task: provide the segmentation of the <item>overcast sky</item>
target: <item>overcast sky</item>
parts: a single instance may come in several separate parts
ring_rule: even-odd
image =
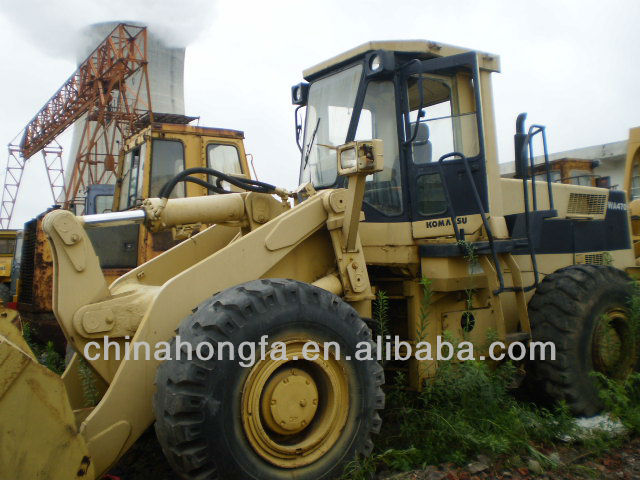
[[[74,46],[77,30],[92,22],[124,19],[150,22],[150,28],[163,33],[173,44],[186,44],[185,86],[186,114],[202,117],[199,124],[245,130],[247,151],[253,154],[259,178],[289,188],[296,186],[299,156],[293,135],[293,108],[290,103],[290,86],[301,81],[301,70],[368,40],[401,39],[428,39],[500,54],[503,73],[493,75],[500,161],[512,161],[514,121],[518,112],[528,111],[530,121],[547,125],[551,152],[626,139],[629,127],[640,126],[640,26],[640,2],[636,0],[369,0],[275,1],[209,0],[112,0],[108,2],[92,0],[0,0],[0,60],[3,66],[0,81],[0,140],[7,145],[75,69]],[[41,156],[30,159],[14,216],[14,227],[52,204]],[[0,159],[3,172],[7,154],[1,153]]]

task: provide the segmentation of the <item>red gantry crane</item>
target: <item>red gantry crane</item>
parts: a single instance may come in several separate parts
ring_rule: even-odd
[[[119,24],[78,67],[68,80],[48,101],[16,137],[20,143],[10,143],[0,210],[0,229],[9,228],[25,165],[28,159],[38,152],[42,153],[54,202],[68,208],[74,205],[83,206],[81,201],[88,185],[109,183],[113,181],[117,166],[119,142],[139,130],[143,124],[153,120],[147,66],[147,27]],[[81,138],[71,170],[65,175],[62,159],[62,149],[56,140],[57,136],[84,116],[84,123]]]

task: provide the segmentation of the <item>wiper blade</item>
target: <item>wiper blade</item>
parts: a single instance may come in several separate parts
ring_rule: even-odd
[[[321,118],[322,117],[319,117],[313,130],[311,138],[304,155],[303,166],[303,170],[306,169],[309,158],[316,136],[319,126]]]

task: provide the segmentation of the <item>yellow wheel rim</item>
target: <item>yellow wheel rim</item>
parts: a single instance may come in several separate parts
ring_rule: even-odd
[[[313,361],[303,359],[302,350],[308,339],[293,338],[282,341],[286,346],[286,360],[281,352],[274,352],[274,359],[270,358],[272,351],[267,352],[264,360],[260,360],[252,367],[243,387],[242,402],[242,419],[244,431],[252,447],[258,455],[274,465],[284,468],[297,468],[313,463],[329,451],[339,439],[347,420],[349,409],[349,388],[346,374],[342,365],[336,360],[319,358]]]
[[[636,352],[631,340],[631,334],[628,315],[626,310],[614,308],[607,311],[599,320],[594,333],[592,348],[594,367],[598,371],[612,377],[622,377],[627,375],[633,366]]]

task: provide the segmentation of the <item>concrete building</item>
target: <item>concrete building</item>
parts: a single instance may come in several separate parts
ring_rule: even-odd
[[[569,150],[550,154],[549,158],[552,172],[552,181],[585,185],[599,186],[617,189],[623,189],[625,161],[626,161],[628,140],[621,141]],[[534,162],[536,166],[534,173],[540,180],[546,180],[546,172],[543,157],[537,156]],[[503,177],[513,177],[515,173],[515,162],[500,163],[500,172]]]

